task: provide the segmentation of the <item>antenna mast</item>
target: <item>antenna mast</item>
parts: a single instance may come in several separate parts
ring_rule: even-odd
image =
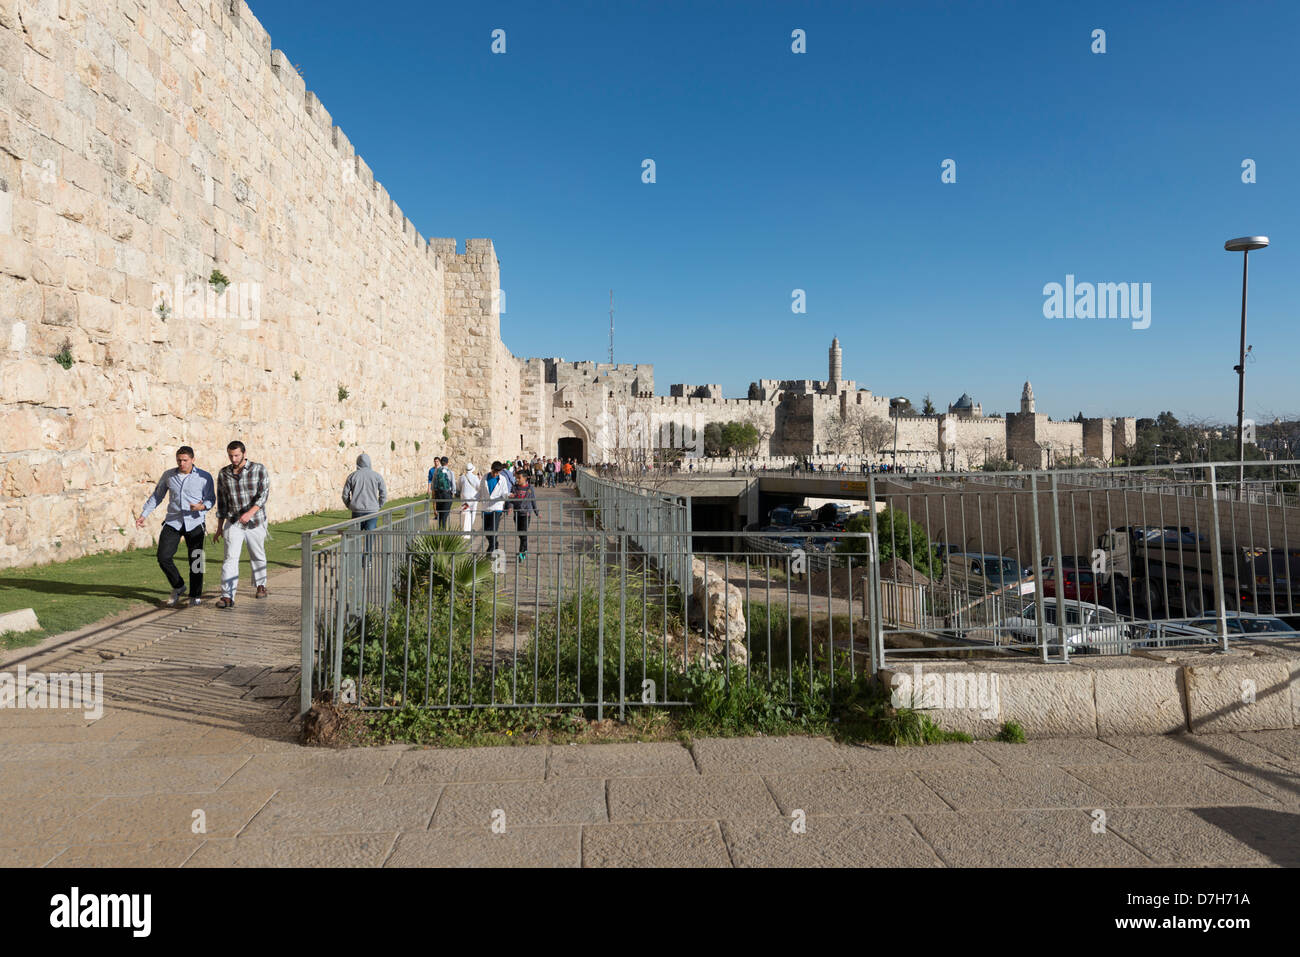
[[[614,333],[615,329],[614,322],[613,293],[612,288],[610,291],[610,316],[609,339],[609,362],[612,366],[615,362],[614,341]]]

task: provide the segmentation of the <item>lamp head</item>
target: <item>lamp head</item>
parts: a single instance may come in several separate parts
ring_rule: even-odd
[[[1248,236],[1229,240],[1224,245],[1225,250],[1230,251],[1251,251],[1263,248],[1269,246],[1269,239],[1265,236]]]

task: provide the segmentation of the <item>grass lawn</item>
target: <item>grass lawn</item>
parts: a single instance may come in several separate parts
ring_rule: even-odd
[[[74,630],[122,612],[159,604],[170,592],[156,561],[155,547],[87,556],[69,561],[0,571],[0,613],[26,608],[34,609],[42,628],[38,630],[0,635],[0,650],[36,644],[48,636]],[[273,523],[267,542],[268,575],[284,569],[300,567],[301,533],[349,518],[350,513],[342,509],[303,516],[289,521]],[[209,533],[204,596],[219,594],[219,570],[225,543],[214,543]],[[241,594],[251,589],[251,572],[247,547],[241,559]],[[185,575],[185,548],[183,542],[176,555],[177,568]],[[423,496],[389,501],[386,508],[421,500]],[[151,526],[156,537],[160,523]]]

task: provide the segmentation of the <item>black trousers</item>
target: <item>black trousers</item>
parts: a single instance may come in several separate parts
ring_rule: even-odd
[[[503,511],[486,511],[483,516],[484,518],[484,529],[487,533],[487,553],[495,552],[498,546],[498,537],[495,533],[499,528]]]
[[[446,530],[452,502],[451,497],[436,497],[435,502],[438,528],[441,530]]]
[[[528,549],[528,544],[527,533],[529,525],[530,513],[520,511],[516,511],[514,516],[516,528],[519,535],[519,552],[526,553]]]
[[[173,560],[182,536],[185,540],[190,571],[189,576],[190,588],[189,593],[191,598],[201,597],[204,577],[203,570],[204,565],[203,550],[206,529],[203,524],[183,533],[168,525],[164,525],[160,534],[157,551],[157,561],[173,590],[184,588],[184,581]]]

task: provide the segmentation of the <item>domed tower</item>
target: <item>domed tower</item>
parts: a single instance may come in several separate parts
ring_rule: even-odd
[[[1033,391],[1030,382],[1026,381],[1022,394],[1020,408],[1021,414],[1031,414],[1035,412],[1035,404]]]
[[[841,380],[842,376],[842,351],[837,336],[832,341],[829,351],[829,382],[833,384]]]

